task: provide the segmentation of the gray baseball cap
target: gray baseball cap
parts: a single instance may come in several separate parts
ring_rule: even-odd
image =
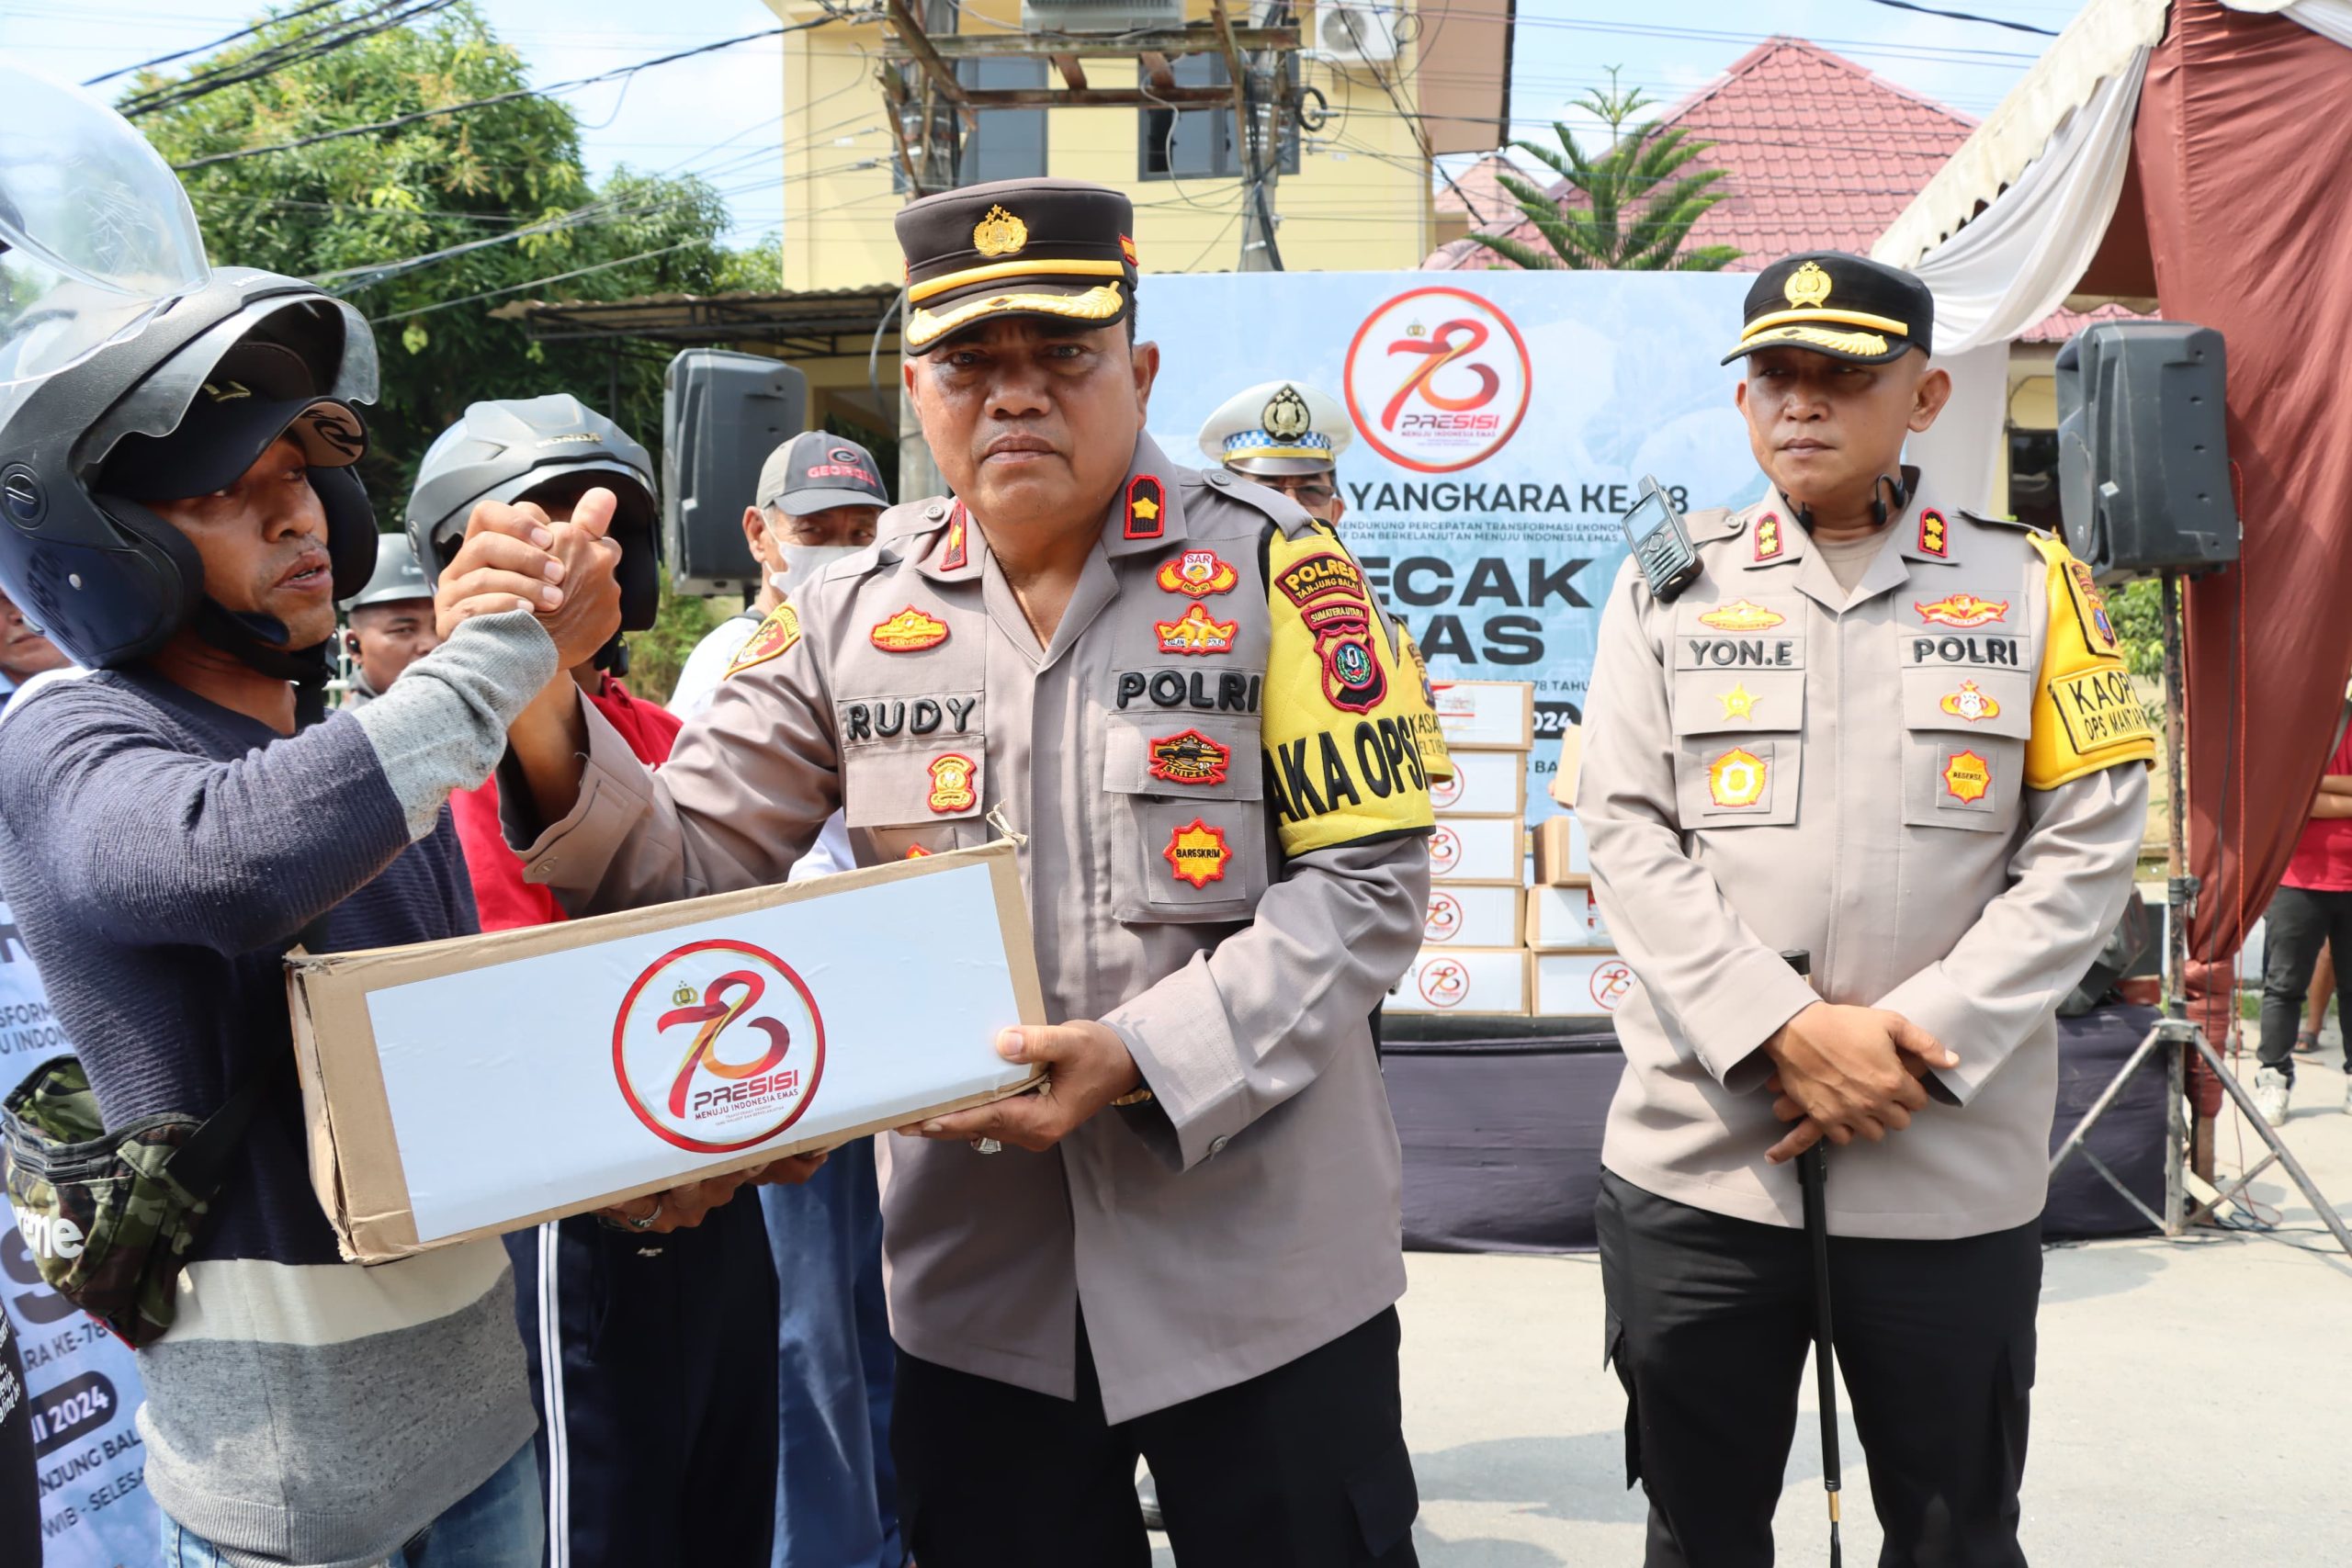
[[[343,604],[346,611],[371,605],[414,600],[432,600],[433,588],[427,583],[405,532],[379,533],[376,568],[362,591]]]
[[[758,481],[757,504],[800,516],[843,505],[886,508],[891,503],[872,455],[856,442],[822,431],[803,433],[775,449],[763,466]]]

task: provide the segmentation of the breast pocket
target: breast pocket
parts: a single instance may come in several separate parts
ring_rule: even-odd
[[[1674,763],[1679,821],[1686,830],[1794,823],[1803,758],[1804,675],[1802,670],[1684,670],[1675,673],[1673,691]]]
[[[1109,800],[1112,834],[1112,890],[1114,918],[1131,923],[1238,921],[1250,919],[1271,880],[1269,840],[1263,816],[1260,721],[1253,716],[1178,713],[1156,716],[1106,714],[1103,786]]]
[[[2019,670],[1922,665],[1902,670],[1904,822],[1909,827],[1939,827],[1978,831],[2007,831],[2016,823],[2026,740],[2030,729],[2032,677]]]
[[[868,835],[877,859],[893,859],[976,845],[987,840],[985,733],[967,718],[961,729],[932,722],[928,709],[910,717],[895,715],[894,736],[848,747],[842,758],[843,815],[847,826]],[[954,700],[962,714],[976,718],[977,701]],[[868,705],[880,708],[900,700],[888,699]]]

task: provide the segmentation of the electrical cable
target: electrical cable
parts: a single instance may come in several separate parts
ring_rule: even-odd
[[[322,132],[279,143],[208,155],[173,165],[180,173],[250,157],[300,149],[324,142],[393,130],[409,124],[529,97],[547,96],[631,74],[648,69],[746,43],[824,27],[843,18],[831,13],[808,21],[762,30],[655,58],[586,77],[542,87],[526,88],[412,113],[381,121]]]
[[[1914,4],[1909,0],[1871,0],[1874,4],[1915,13],[1948,19],[1977,23],[2025,33],[2052,38],[2059,37],[2058,30],[2006,19]]]
[[[123,99],[115,107],[127,118],[135,118],[184,105],[235,85],[260,79],[447,8],[455,0],[387,0],[368,16],[346,22],[340,18],[209,71],[194,73],[183,79]]]
[[[526,290],[705,245],[718,248],[718,237],[697,237],[671,245],[545,276],[369,319],[371,325],[384,325],[438,311]]]
[[[114,70],[85,80],[80,85],[94,86],[119,76],[165,64],[222,47],[240,39],[254,35],[267,27],[296,19],[329,6],[341,5],[345,0],[313,0],[312,4],[250,25],[208,42]]]

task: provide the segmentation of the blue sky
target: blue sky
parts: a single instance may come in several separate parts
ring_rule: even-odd
[[[1771,6],[1712,0],[1522,0],[1515,52],[1514,110],[1529,131],[1540,131],[1577,94],[1604,82],[1610,65],[1667,103],[1712,79],[1769,30],[1798,34],[1834,48],[1887,78],[1979,118],[1998,100],[2048,40],[1992,27],[1919,16],[1863,0],[1777,0]],[[729,199],[741,242],[779,224],[787,196],[778,184],[779,40],[769,39],[646,72],[626,85],[603,85],[567,95],[582,118],[586,151],[598,174],[617,164],[706,173]],[[757,0],[483,0],[482,7],[501,34],[523,51],[537,83],[560,82],[775,24],[775,17]],[[243,25],[252,12],[232,0],[0,0],[0,50],[74,81],[217,37]],[[1929,0],[2055,29],[2078,8],[2057,0]],[[878,96],[846,103],[826,129],[841,136],[880,123]],[[855,144],[875,151],[884,144],[869,134]]]

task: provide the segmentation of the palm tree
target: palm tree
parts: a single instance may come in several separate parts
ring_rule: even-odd
[[[1682,249],[1692,225],[1724,197],[1711,188],[1725,175],[1722,168],[1683,172],[1713,142],[1688,141],[1679,128],[1660,132],[1654,119],[1627,131],[1624,123],[1652,101],[1638,88],[1620,91],[1612,66],[1609,89],[1586,94],[1577,104],[1609,125],[1611,140],[1606,151],[1589,155],[1565,123],[1555,122],[1558,150],[1522,140],[1512,144],[1554,169],[1566,184],[1558,198],[1515,175],[1500,174],[1498,180],[1548,244],[1550,253],[1496,233],[1474,233],[1476,242],[1527,270],[1720,270],[1742,254],[1727,244]]]

